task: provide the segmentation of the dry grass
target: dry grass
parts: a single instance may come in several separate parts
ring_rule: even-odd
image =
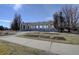
[[[0,36],[12,35],[17,33],[14,31],[0,31]]]
[[[73,34],[65,33],[51,32],[30,32],[28,33],[27,33],[23,35],[19,36],[21,37],[35,39],[39,40],[50,41],[51,40],[53,42],[65,43],[70,44],[79,44],[79,34]]]
[[[48,54],[48,53],[42,50],[29,47],[23,46],[16,44],[4,41],[0,40],[0,55],[31,55],[29,54],[34,55],[47,54]]]

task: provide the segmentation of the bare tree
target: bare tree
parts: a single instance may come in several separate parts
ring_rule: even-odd
[[[53,16],[54,20],[53,24],[56,29],[59,30],[58,25],[58,13],[56,12]]]
[[[62,32],[64,31],[64,17],[62,16],[62,12],[56,12],[53,17],[54,17],[54,23],[53,23],[55,28],[59,31]]]
[[[61,10],[65,19],[66,25],[67,30],[68,28],[68,32],[70,32],[71,29],[76,29],[77,23],[79,18],[79,14],[78,7],[73,5],[66,5],[64,6],[63,6],[62,10]]]

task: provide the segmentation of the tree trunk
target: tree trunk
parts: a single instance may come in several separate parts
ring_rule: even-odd
[[[71,32],[70,29],[71,28],[68,28],[68,32]]]

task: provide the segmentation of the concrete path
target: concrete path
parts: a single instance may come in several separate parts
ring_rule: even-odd
[[[25,33],[23,32],[19,32],[21,33],[18,33],[15,35],[4,36],[0,36],[0,39],[3,40],[8,41],[14,43],[21,44],[19,45],[27,46],[35,48],[40,49],[53,53],[59,54],[72,55],[79,55],[79,45],[73,45],[69,44],[57,43],[54,42],[51,47],[51,50],[50,47],[50,42],[46,41],[36,40],[25,38],[16,37],[16,35],[21,35]]]

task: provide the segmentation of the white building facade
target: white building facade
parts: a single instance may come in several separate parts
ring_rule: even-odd
[[[20,26],[20,30],[23,31],[53,31],[54,30],[53,21],[49,21],[45,22],[34,22],[28,23],[22,22]]]

